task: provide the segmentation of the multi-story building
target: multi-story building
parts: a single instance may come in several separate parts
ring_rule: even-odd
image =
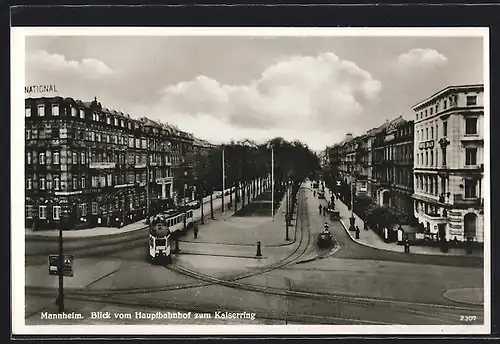
[[[415,192],[413,196],[415,216],[423,227],[438,238],[445,237],[450,240],[456,239],[461,241],[471,238],[482,243],[484,236],[483,196],[484,192],[483,176],[484,172],[483,158],[484,136],[483,122],[484,114],[483,101],[484,85],[464,85],[447,87],[412,107],[416,115],[414,135],[414,178]]]
[[[413,121],[406,121],[401,116],[385,124],[374,136],[374,174],[372,192],[372,197],[378,205],[385,206],[391,208],[394,214],[398,216],[400,222],[414,224],[412,193],[413,195],[413,178],[412,174],[413,164]]]
[[[195,156],[199,154],[201,155],[208,156],[211,150],[215,148],[217,146],[207,141],[198,138],[194,138],[193,143],[193,153]]]
[[[61,225],[62,217],[68,219],[78,227],[98,225],[115,225],[136,220],[146,214],[149,199],[168,198],[173,196],[171,162],[171,140],[176,142],[172,135],[170,128],[148,120],[134,120],[128,115],[116,111],[103,108],[96,98],[90,103],[68,98],[55,97],[53,98],[26,98],[25,103],[25,119],[26,225],[38,228],[56,228]]]

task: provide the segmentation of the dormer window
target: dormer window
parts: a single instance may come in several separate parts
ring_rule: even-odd
[[[80,117],[81,119],[85,119],[85,110],[84,109],[80,109]]]
[[[59,116],[59,106],[57,105],[52,105],[52,116]]]

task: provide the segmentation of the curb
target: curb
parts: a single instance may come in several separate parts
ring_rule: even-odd
[[[227,254],[207,253],[202,252],[198,252],[179,250],[181,251],[177,253],[173,253],[175,256],[184,255],[182,254],[191,255],[209,256],[220,257],[236,258],[253,259],[265,259],[268,257],[264,256],[259,257],[252,255],[243,255],[233,254],[235,255]]]
[[[463,288],[459,289],[454,289],[448,290],[442,294],[444,298],[453,302],[470,305],[481,306],[485,305],[484,304],[484,300],[483,302],[478,302],[462,300],[461,299],[453,298],[447,295],[448,292],[459,290],[476,289],[483,289],[483,295],[484,293],[484,289],[482,288]]]
[[[344,223],[343,220],[340,220],[342,226],[348,234],[351,240],[355,242],[360,245],[374,249],[387,252],[391,252],[403,254],[408,255],[431,256],[438,257],[457,257],[480,258],[484,258],[482,257],[475,256],[459,255],[450,254],[428,253],[418,253],[414,252],[406,253],[403,251],[399,251],[387,249],[364,243],[354,238]]]

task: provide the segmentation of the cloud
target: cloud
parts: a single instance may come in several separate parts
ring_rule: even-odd
[[[342,60],[334,53],[325,53],[317,56],[293,56],[266,68],[258,78],[245,85],[233,85],[223,84],[207,76],[201,75],[191,80],[168,86],[163,89],[162,97],[156,105],[156,113],[169,114],[182,114],[182,121],[186,122],[193,119],[198,123],[205,121],[206,128],[210,128],[209,118],[225,124],[228,130],[249,129],[264,132],[271,128],[292,132],[321,132],[325,135],[334,128],[341,126],[347,127],[359,119],[367,103],[374,103],[378,101],[382,85],[380,81],[374,79],[371,74],[350,61]]]
[[[435,50],[426,48],[427,49],[416,48],[402,54],[398,58],[398,63],[400,67],[407,68],[432,68],[441,66],[446,64],[449,60],[444,55]]]
[[[40,50],[27,55],[26,60],[27,69],[32,69],[36,71],[42,70],[48,73],[64,74],[66,76],[77,74],[77,75],[89,78],[96,78],[104,76],[108,76],[113,73],[113,70],[102,61],[92,58],[83,58],[79,61],[67,60],[65,56],[58,54],[51,54],[44,50]]]

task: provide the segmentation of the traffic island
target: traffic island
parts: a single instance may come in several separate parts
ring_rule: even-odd
[[[484,288],[461,288],[459,289],[454,289],[446,291],[443,295],[446,299],[459,303],[474,305],[484,305]]]

